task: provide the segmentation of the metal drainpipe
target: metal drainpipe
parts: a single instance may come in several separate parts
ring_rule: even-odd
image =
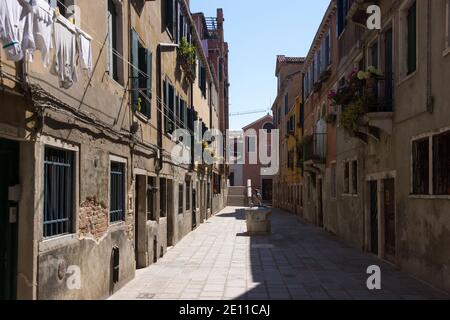
[[[434,98],[432,95],[432,79],[431,75],[432,69],[431,71],[432,66],[431,47],[431,0],[428,0],[427,3],[427,87],[427,110],[430,114],[434,112]]]

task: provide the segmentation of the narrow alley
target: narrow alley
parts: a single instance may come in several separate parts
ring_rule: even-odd
[[[342,243],[338,239],[318,228],[300,221],[294,216],[279,210],[274,210],[272,218],[273,231],[270,237],[247,237],[244,211],[237,207],[228,207],[186,237],[166,254],[159,262],[145,269],[137,271],[136,278],[110,298],[117,300],[147,300],[156,299],[173,300],[184,299],[188,300],[257,299],[263,300],[292,299],[299,300],[322,299],[370,300],[377,299],[449,299],[446,295],[400,272],[373,256],[361,252]],[[366,268],[372,265],[378,265],[382,271],[382,290],[369,291],[366,286],[367,277]]]

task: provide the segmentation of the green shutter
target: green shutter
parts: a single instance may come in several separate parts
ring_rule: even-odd
[[[139,90],[139,59],[138,57],[139,55],[138,36],[135,30],[131,30],[131,53],[132,75],[132,85],[131,102],[133,110],[136,111],[138,106],[139,93],[138,88]]]
[[[147,71],[146,69],[147,74],[147,78],[146,85],[147,97],[148,99],[145,104],[146,108],[144,114],[149,118],[151,118],[151,112],[152,92],[152,78],[153,74],[152,69],[153,64],[152,63],[152,54],[151,52],[147,50]]]

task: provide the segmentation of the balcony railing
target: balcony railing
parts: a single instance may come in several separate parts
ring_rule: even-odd
[[[321,163],[325,163],[326,159],[326,155],[327,139],[326,141],[327,133],[314,133],[307,142],[305,142],[303,146],[303,150],[304,162],[311,161]]]
[[[391,72],[381,78],[377,79],[372,79],[372,81],[369,81],[364,89],[365,110],[367,113],[371,113],[392,112],[393,110],[394,103],[393,99],[394,95],[393,76]]]

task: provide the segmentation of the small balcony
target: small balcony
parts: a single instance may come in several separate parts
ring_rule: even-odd
[[[392,135],[394,102],[394,95],[393,76],[391,72],[390,74],[386,74],[382,77],[378,78],[374,78],[367,82],[366,86],[364,89],[364,106],[365,116],[370,134],[376,137],[378,136],[377,131],[380,130]]]
[[[307,138],[303,145],[303,155],[305,164],[326,164],[326,152],[327,142],[326,137],[327,137],[326,133],[316,133]]]

